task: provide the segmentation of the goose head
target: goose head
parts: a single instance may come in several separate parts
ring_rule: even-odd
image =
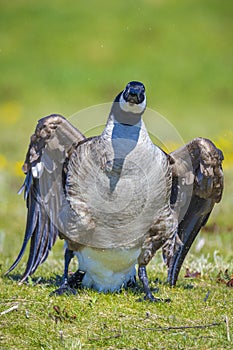
[[[129,112],[135,114],[143,114],[146,108],[146,99],[145,86],[140,82],[136,81],[132,81],[127,84],[125,88],[122,92],[119,97],[119,105],[121,109],[125,112]]]

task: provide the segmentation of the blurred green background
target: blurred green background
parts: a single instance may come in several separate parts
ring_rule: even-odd
[[[140,80],[146,85],[148,106],[158,111],[172,123],[185,141],[200,136],[211,138],[225,152],[226,188],[222,204],[218,205],[211,222],[213,226],[217,224],[226,231],[232,231],[233,189],[231,178],[233,165],[233,125],[232,120],[233,104],[233,46],[232,3],[228,0],[147,0],[109,1],[105,0],[93,1],[44,1],[16,0],[18,1],[0,1],[0,169],[0,252],[8,258],[15,255],[20,245],[24,231],[25,209],[22,197],[18,197],[16,193],[23,180],[21,169],[29,139],[39,118],[52,113],[60,113],[67,117],[86,107],[101,103],[110,102],[129,80]]]
[[[0,341],[5,349],[53,349],[81,349],[80,338],[86,348],[123,348],[153,348],[232,349],[232,343],[226,340],[225,315],[229,315],[230,332],[232,340],[232,311],[230,305],[231,291],[223,284],[216,284],[216,277],[220,270],[232,273],[233,249],[233,103],[233,2],[229,0],[97,0],[75,1],[49,0],[18,0],[12,1],[0,0],[0,279],[1,311],[11,306],[13,301],[19,300],[19,310],[1,317]],[[22,243],[25,228],[26,210],[22,195],[16,196],[24,178],[21,168],[31,135],[39,118],[52,113],[59,113],[68,117],[87,107],[112,101],[129,80],[140,80],[146,85],[148,105],[166,118],[186,142],[197,136],[211,138],[224,152],[225,189],[222,202],[216,206],[206,229],[200,233],[186,259],[179,277],[178,286],[175,290],[159,284],[161,295],[171,297],[173,302],[168,305],[136,303],[134,291],[110,295],[100,295],[92,291],[82,291],[77,297],[49,298],[49,292],[55,288],[53,284],[23,285],[18,287],[17,280],[25,268],[26,256],[9,278],[3,278],[3,274],[16,258]],[[34,275],[51,281],[62,274],[63,258],[62,250],[63,242],[59,240],[46,262]],[[148,332],[137,326],[160,325],[171,326],[207,324],[217,320],[222,322],[222,327],[192,331],[160,332]],[[152,286],[158,286],[154,282],[157,277],[166,280],[166,271],[160,254],[157,254],[149,266],[149,275]],[[64,321],[57,324],[50,318],[54,303],[77,317],[76,322]],[[200,271],[203,279],[187,281],[183,276],[187,266],[193,271]],[[124,330],[119,339],[114,339],[118,328]],[[109,335],[99,341],[98,334]],[[72,262],[71,270],[78,267]],[[93,127],[100,122],[95,119]],[[187,289],[193,283],[194,289]],[[152,130],[157,137],[156,130]]]

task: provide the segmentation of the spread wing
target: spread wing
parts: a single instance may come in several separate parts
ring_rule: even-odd
[[[24,239],[22,247],[17,258],[6,274],[13,270],[20,261],[25,251],[27,244],[30,239],[30,249],[26,269],[21,280],[22,282],[31,274],[35,271],[39,264],[45,261],[59,234],[62,238],[62,233],[64,229],[64,222],[69,222],[69,226],[76,220],[75,213],[71,209],[65,198],[63,182],[64,172],[64,162],[72,146],[85,139],[84,135],[74,127],[63,117],[59,115],[50,115],[50,116],[40,119],[36,127],[35,133],[32,135],[23,169],[26,175],[25,181],[19,192],[20,194],[24,189],[24,195],[27,205],[27,221]],[[63,208],[66,216],[66,220],[61,220],[61,208]]]
[[[168,265],[168,280],[171,285],[175,285],[183,262],[190,248],[198,233],[206,223],[213,208],[216,203],[220,202],[222,196],[223,186],[223,173],[222,168],[223,154],[210,140],[202,138],[196,138],[185,146],[177,150],[170,154],[173,160],[173,184],[172,189],[171,202],[176,212],[179,219],[178,234],[183,244],[174,248],[174,252],[171,259],[166,259],[170,247],[165,247],[163,253]]]

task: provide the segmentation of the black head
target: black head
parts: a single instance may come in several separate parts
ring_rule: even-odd
[[[127,84],[125,88],[115,99],[112,108],[111,112],[114,116],[116,120],[122,124],[133,125],[137,124],[141,119],[141,117],[144,112],[146,108],[146,99],[145,88],[142,83],[136,81],[132,81]]]
[[[129,113],[140,115],[142,115],[144,112],[146,108],[146,98],[145,89],[144,85],[140,82],[134,81],[130,82],[129,82],[123,91],[119,96],[119,105],[122,111]]]
[[[145,99],[145,89],[144,85],[140,82],[134,81],[128,83],[122,95],[124,100],[130,104],[142,104]]]

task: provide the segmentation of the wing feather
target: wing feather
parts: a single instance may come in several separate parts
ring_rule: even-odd
[[[171,285],[175,285],[183,262],[192,244],[200,230],[207,222],[215,203],[221,202],[223,188],[223,173],[222,168],[223,154],[210,140],[202,138],[196,138],[185,146],[170,154],[174,161],[172,165],[173,169],[173,187],[172,191],[171,202],[176,212],[179,219],[178,234],[182,242],[182,246],[173,245],[175,251],[171,254],[171,247],[165,246],[163,252],[168,265],[168,280]],[[168,259],[167,257],[173,255]]]
[[[29,255],[25,271],[21,279],[22,283],[31,274],[35,272],[38,266],[45,261],[60,232],[59,226],[56,222],[59,210],[65,200],[62,175],[64,161],[72,145],[77,143],[85,139],[84,135],[74,127],[63,117],[59,115],[52,115],[39,120],[34,134],[32,135],[23,169],[26,175],[25,181],[19,192],[20,194],[24,189],[24,197],[27,203],[27,220],[24,240],[18,256],[15,261],[6,273],[7,274],[16,267],[24,255],[28,242],[30,241]],[[71,218],[74,213],[70,213]]]

